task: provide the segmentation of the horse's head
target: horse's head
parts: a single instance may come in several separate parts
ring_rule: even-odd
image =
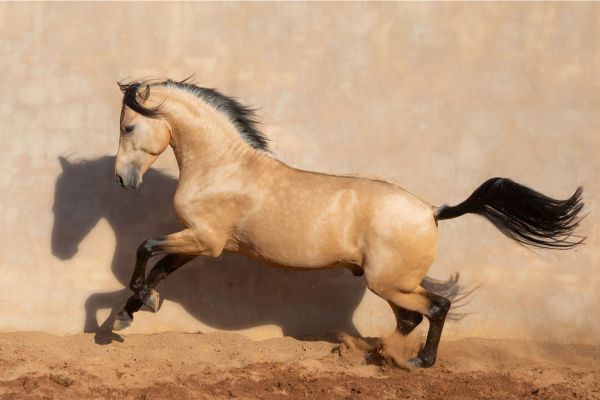
[[[106,187],[98,184],[105,181],[106,173],[110,174],[114,160],[114,157],[105,157],[95,161],[72,163],[62,157],[58,157],[63,170],[56,182],[53,209],[54,217],[51,240],[52,252],[55,256],[63,260],[72,258],[77,252],[79,244],[87,235],[105,213],[105,203],[102,197],[102,189]]]
[[[171,140],[171,127],[159,109],[160,105],[156,100],[150,97],[150,85],[134,82],[132,83],[119,85],[123,93],[123,104],[121,113],[119,146],[115,164],[116,181],[125,189],[136,189],[141,185],[143,176],[152,164],[167,147]]]

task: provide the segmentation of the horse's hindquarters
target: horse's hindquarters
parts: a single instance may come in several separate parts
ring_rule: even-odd
[[[378,204],[373,215],[371,228],[365,235],[365,260],[364,265],[365,277],[369,285],[390,286],[398,290],[409,292],[417,288],[434,261],[437,249],[437,225],[433,216],[433,211],[431,207],[415,197],[407,193],[400,193],[397,195],[384,197]]]

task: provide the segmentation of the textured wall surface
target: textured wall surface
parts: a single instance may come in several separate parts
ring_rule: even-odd
[[[134,260],[135,248],[144,239],[177,230],[171,202],[178,169],[170,152],[161,158],[139,192],[124,192],[114,182],[111,157],[116,153],[121,95],[115,82],[125,78],[194,76],[201,86],[215,87],[259,109],[259,118],[277,156],[290,165],[332,173],[346,173],[381,177],[406,187],[436,204],[460,202],[479,184],[491,176],[508,176],[554,197],[565,198],[583,184],[588,215],[580,230],[589,237],[586,245],[572,252],[530,251],[505,238],[487,222],[473,215],[440,223],[439,256],[430,273],[441,279],[458,270],[464,284],[483,286],[463,310],[471,314],[461,322],[447,325],[448,336],[534,337],[547,339],[600,340],[600,227],[598,219],[600,128],[600,5],[587,3],[449,4],[308,4],[194,3],[115,4],[4,3],[0,5],[0,132],[2,149],[0,183],[0,329],[74,333],[93,329],[129,296],[125,288]],[[304,273],[273,270],[233,254],[218,260],[203,259],[181,270],[159,289],[166,300],[159,314],[140,313],[129,332],[228,329],[259,337],[278,335],[315,335],[342,330],[370,335],[382,334],[393,328],[392,312],[347,271]],[[57,157],[62,155],[70,160],[62,166]]]

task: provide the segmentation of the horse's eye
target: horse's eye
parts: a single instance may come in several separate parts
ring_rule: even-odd
[[[129,133],[133,131],[134,127],[134,125],[128,125],[130,126],[126,126],[124,130],[125,133]]]

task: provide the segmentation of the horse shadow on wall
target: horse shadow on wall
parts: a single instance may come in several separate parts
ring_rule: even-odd
[[[300,338],[330,338],[338,332],[357,333],[352,321],[353,314],[365,292],[364,279],[353,277],[350,271],[339,269],[299,272],[282,270],[264,266],[252,259],[232,253],[225,253],[219,259],[199,257],[167,278],[158,288],[162,298],[178,303],[195,318],[212,327],[225,330],[238,330],[268,324],[280,325],[284,335]],[[137,246],[145,239],[179,231],[181,226],[173,208],[173,197],[177,184],[177,180],[154,169],[149,170],[144,177],[144,183],[138,191],[126,192],[116,184],[113,178],[115,157],[108,156],[97,159],[74,163],[60,157],[62,172],[56,182],[53,212],[52,249],[53,255],[62,260],[70,259],[78,252],[78,246],[102,217],[108,222],[116,237],[116,247],[111,266],[112,273],[123,286],[123,291],[92,293],[85,303],[84,332],[104,333],[110,330],[114,317],[131,293],[127,287],[133,268]],[[99,325],[96,315],[99,309],[112,309],[107,320]],[[82,268],[107,268],[102,265],[87,265]],[[153,263],[148,264],[149,271]]]

